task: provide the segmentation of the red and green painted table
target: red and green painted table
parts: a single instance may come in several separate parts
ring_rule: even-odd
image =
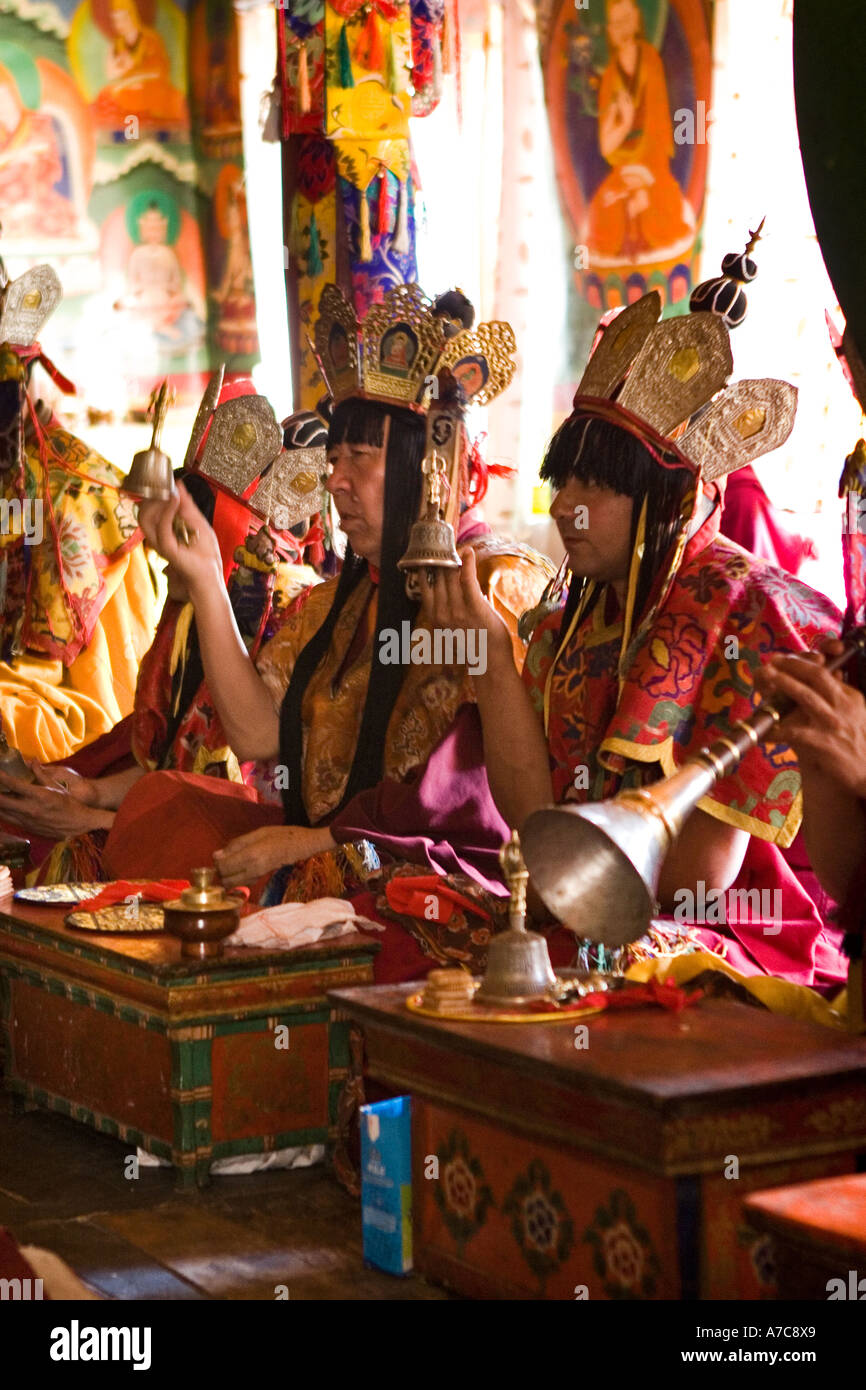
[[[98,934],[65,927],[62,909],[9,903],[0,912],[0,1006],[6,1086],[17,1096],[62,1113],[172,1161],[185,1185],[207,1183],[213,1159],[327,1141],[335,1134],[337,1099],[348,1068],[348,1027],[326,999],[329,988],[371,982],[376,943],[357,934],[290,951],[227,946],[222,959],[198,962],[181,959],[179,942],[162,933],[139,935]]]
[[[676,1015],[657,1008],[604,1013],[567,1023],[489,1024],[440,1021],[408,1012],[404,1001],[416,985],[341,989],[329,997],[364,1034],[367,1074],[391,1090],[413,1096],[413,1184],[415,1265],[425,1275],[471,1297],[722,1299],[773,1297],[772,1241],[748,1225],[741,1204],[749,1192],[852,1171],[866,1150],[866,1040],[728,1000],[706,999]]]

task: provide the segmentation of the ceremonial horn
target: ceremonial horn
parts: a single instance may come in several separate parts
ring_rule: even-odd
[[[663,862],[689,815],[714,785],[734,771],[748,750],[767,737],[780,720],[794,709],[793,702],[782,696],[776,703],[764,703],[747,719],[734,724],[729,737],[720,738],[686,761],[677,772],[650,787],[625,791],[611,799],[593,804],[552,806],[535,811],[526,820],[520,839],[533,887],[554,917],[581,937],[615,947],[635,941],[645,933],[658,910],[657,889]],[[865,625],[847,632],[845,652],[827,662],[826,670],[835,670],[866,650]]]

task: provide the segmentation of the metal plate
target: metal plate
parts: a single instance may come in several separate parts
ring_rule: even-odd
[[[78,883],[65,883],[20,889],[14,893],[15,900],[41,905],[69,905],[78,903],[94,897],[107,886],[103,882],[80,882]]]
[[[164,915],[161,905],[148,903],[119,904],[100,909],[93,912],[77,911],[68,914],[64,921],[71,927],[103,933],[118,933],[135,934],[159,932],[164,931]]]
[[[459,1012],[434,1010],[423,1005],[423,991],[407,996],[406,1007],[412,1012],[444,1022],[499,1023],[559,1023],[602,1012],[604,1005],[583,1005],[555,1011],[534,1009],[529,1005],[524,1013],[516,1013],[508,1009],[476,1003]]]

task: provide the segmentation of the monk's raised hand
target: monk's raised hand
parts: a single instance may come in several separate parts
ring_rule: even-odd
[[[469,628],[486,629],[489,633],[501,628],[507,634],[505,624],[484,594],[477,577],[477,564],[474,550],[468,546],[460,551],[462,566],[458,569],[432,569],[421,576],[421,612],[432,627]]]
[[[824,657],[838,655],[841,647],[828,650],[829,643],[825,643],[823,654],[779,655],[772,658],[755,674],[756,685],[764,698],[771,701],[783,695],[795,703],[795,710],[781,720],[776,741],[788,743],[794,750],[805,774],[834,782],[859,797],[866,797],[866,701],[859,690],[843,683],[839,672],[829,672],[824,664]]]
[[[222,562],[216,535],[183,485],[179,482],[172,497],[168,502],[146,501],[139,502],[139,524],[147,542],[172,565],[173,569],[185,579],[192,594],[196,585],[212,582],[216,571],[222,574]],[[191,544],[185,544],[179,539],[175,525],[176,518],[184,523],[191,538]]]

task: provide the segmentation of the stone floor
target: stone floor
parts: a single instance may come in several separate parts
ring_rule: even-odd
[[[137,1180],[123,1177],[130,1145],[96,1133],[75,1122],[44,1111],[14,1113],[7,1098],[0,1096],[0,1225],[8,1228],[20,1243],[46,1247],[62,1257],[91,1288],[107,1298],[141,1300],[274,1300],[277,1286],[286,1285],[290,1300],[440,1300],[450,1296],[416,1276],[397,1278],[363,1267],[359,1205],[340,1188],[327,1166],[215,1179],[207,1191],[179,1192],[171,1169],[141,1167]]]

